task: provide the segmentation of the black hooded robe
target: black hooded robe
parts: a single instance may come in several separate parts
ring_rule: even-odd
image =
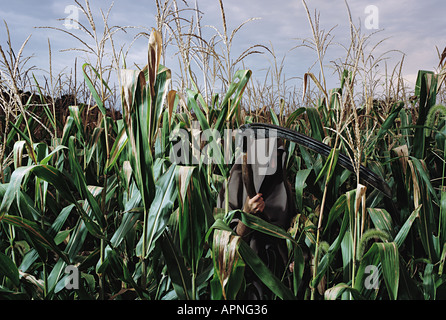
[[[254,185],[257,192],[262,194],[265,204],[263,212],[258,215],[266,221],[277,226],[282,227],[285,231],[289,229],[292,219],[295,214],[294,205],[290,187],[286,180],[286,172],[284,168],[285,156],[284,148],[280,146],[272,157],[277,155],[276,162],[271,158],[267,165],[270,170],[273,165],[272,174],[265,174],[265,166],[256,164],[252,164]],[[270,270],[280,279],[289,276],[288,269],[288,250],[285,240],[270,236],[258,231],[250,230],[249,234],[243,238],[257,254]],[[242,179],[242,164],[236,163],[231,170],[228,183],[229,197],[229,210],[243,209],[246,200],[248,195]],[[245,272],[245,276],[248,286],[247,286],[244,298],[252,300],[271,299],[273,294],[254,273],[248,267]],[[220,208],[224,208],[225,188],[220,193],[218,203]],[[236,216],[231,223],[231,227],[235,231],[240,220]],[[290,286],[290,281],[284,282]]]

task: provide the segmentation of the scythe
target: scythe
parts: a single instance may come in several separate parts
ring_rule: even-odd
[[[252,169],[247,157],[248,141],[248,134],[253,133],[256,139],[274,137],[285,139],[297,143],[297,144],[314,151],[326,157],[328,157],[332,149],[331,147],[319,141],[293,130],[270,124],[258,123],[242,125],[239,129],[242,135],[241,143],[242,151],[242,178],[249,197],[254,197],[257,193],[254,187]],[[375,173],[361,164],[359,175],[361,183],[371,186],[383,193],[388,198],[392,197],[391,189],[385,181]],[[353,165],[348,157],[340,152],[338,159],[338,163],[344,168],[354,173]]]

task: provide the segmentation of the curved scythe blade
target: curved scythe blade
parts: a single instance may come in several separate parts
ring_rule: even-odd
[[[294,142],[302,146],[312,150],[326,157],[328,157],[332,149],[331,147],[319,141],[307,136],[293,130],[270,124],[257,123],[241,125],[240,129],[243,135],[247,130],[251,130],[256,134],[256,138],[267,138],[270,136],[281,138]],[[361,165],[359,174],[361,182],[369,185],[375,188],[384,194],[388,198],[392,197],[391,189],[385,181],[375,173],[369,169]],[[349,158],[343,154],[340,153],[338,159],[338,163],[344,168],[353,172],[355,171]],[[274,131],[274,135],[270,135],[270,131]]]

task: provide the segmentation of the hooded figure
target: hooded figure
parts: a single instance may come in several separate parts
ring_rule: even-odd
[[[231,170],[228,185],[229,210],[241,209],[245,212],[256,215],[270,223],[288,230],[295,214],[294,203],[290,187],[286,179],[285,163],[286,155],[281,139],[255,139],[248,151],[248,157],[252,169],[254,186],[257,193],[255,197],[249,198],[242,176],[242,163],[238,160]],[[288,272],[288,250],[285,240],[270,236],[258,231],[252,230],[245,226],[236,216],[231,222],[231,228],[248,243],[270,270],[281,280]],[[272,298],[271,292],[248,267],[245,272],[247,283],[246,294],[245,298],[255,300]],[[220,208],[224,208],[225,191],[224,187],[220,193],[218,203]]]

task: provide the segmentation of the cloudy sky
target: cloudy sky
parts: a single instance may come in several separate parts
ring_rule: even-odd
[[[355,24],[360,27],[364,35],[371,35],[365,52],[370,52],[374,45],[385,39],[373,52],[375,59],[387,51],[389,71],[404,56],[403,75],[412,88],[419,69],[436,70],[438,63],[436,45],[441,52],[446,45],[445,30],[446,2],[439,0],[386,0],[369,1],[349,0],[348,4]],[[251,45],[262,44],[273,48],[279,62],[284,58],[284,68],[285,76],[298,85],[305,72],[312,66],[317,57],[314,51],[304,47],[293,48],[302,43],[302,39],[311,38],[311,31],[302,0],[224,0],[224,4],[229,32],[249,18],[260,18],[247,24],[239,31],[234,39],[232,56],[235,60],[238,55]],[[61,50],[81,46],[79,42],[63,32],[48,29],[34,28],[49,26],[61,28],[85,39],[85,35],[80,30],[68,29],[64,24],[75,4],[73,0],[0,0],[0,16],[9,26],[13,47],[17,52],[25,39],[32,34],[23,54],[34,57],[27,63],[43,70],[48,70],[48,39],[51,43],[53,67],[54,71],[65,70],[69,72],[74,66],[74,58],[78,57],[78,65],[82,64],[86,58],[82,52],[61,52]],[[331,62],[346,54],[342,46],[348,46],[350,39],[348,13],[344,0],[308,0],[309,11],[313,14],[315,9],[320,13],[320,28],[327,31],[336,26],[332,31],[333,43],[328,49],[324,62],[329,77],[332,72],[330,68]],[[148,29],[155,26],[156,5],[154,0],[115,0],[109,19],[109,25],[144,27]],[[199,8],[203,14],[202,22],[203,30],[214,31],[205,25],[212,25],[222,31],[221,16],[218,0],[197,0]],[[266,69],[271,66],[272,60],[269,54],[251,56],[245,62],[245,66],[253,71],[253,77],[262,78]],[[146,59],[147,38],[139,38],[131,47],[127,63],[143,64]],[[109,0],[90,0],[91,9],[98,22],[98,32],[102,31],[100,8],[106,11],[113,2]],[[128,33],[118,33],[115,38],[115,45],[130,45],[135,35],[144,29],[129,29]],[[7,35],[5,27],[0,25],[0,46],[7,48]],[[174,64],[175,57],[166,58],[166,65]],[[80,23],[87,24],[86,18],[80,14],[79,19]],[[311,71],[315,73],[320,71],[316,65]],[[196,0],[188,0],[189,5],[193,6]],[[384,62],[379,67],[381,71],[384,67]],[[185,16],[193,15],[185,11]],[[337,85],[335,81],[328,85]]]

